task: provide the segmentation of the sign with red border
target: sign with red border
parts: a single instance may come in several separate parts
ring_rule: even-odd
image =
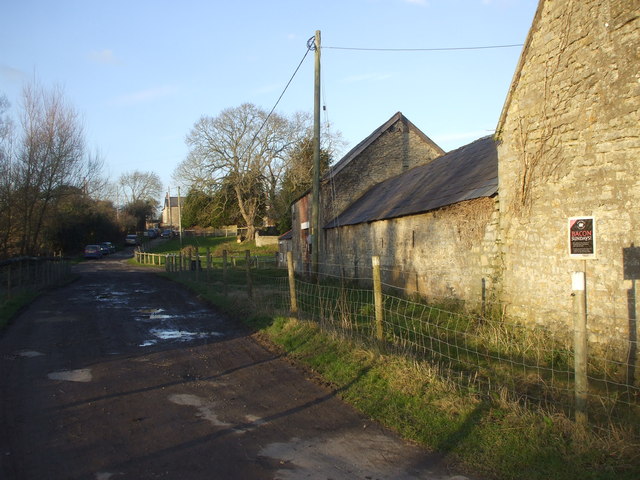
[[[582,217],[570,217],[568,220],[568,230],[569,256],[572,258],[587,259],[596,259],[596,240],[595,217],[591,216],[584,216]]]

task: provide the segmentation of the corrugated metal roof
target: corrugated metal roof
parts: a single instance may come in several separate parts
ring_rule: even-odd
[[[416,167],[400,175],[380,183],[370,189],[337,217],[325,225],[324,229],[375,221],[422,213],[445,206],[477,198],[491,196],[498,191],[498,167],[496,143],[492,136],[482,138],[448,153],[425,165]]]

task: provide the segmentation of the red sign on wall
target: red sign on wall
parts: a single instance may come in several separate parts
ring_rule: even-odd
[[[569,254],[571,258],[591,259],[596,258],[596,244],[595,217],[573,217],[569,218]]]

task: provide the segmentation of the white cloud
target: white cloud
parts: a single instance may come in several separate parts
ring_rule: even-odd
[[[161,86],[135,92],[117,97],[113,100],[112,104],[119,106],[127,106],[154,101],[154,100],[172,95],[178,90],[175,86]]]
[[[9,66],[8,65],[0,64],[0,78],[4,79],[10,83],[21,83],[27,75],[23,71]]]
[[[119,61],[112,50],[108,49],[102,49],[104,50],[90,52],[89,57],[93,62],[101,64],[115,64],[119,63]]]

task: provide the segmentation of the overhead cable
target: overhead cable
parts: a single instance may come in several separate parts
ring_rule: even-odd
[[[375,51],[398,52],[407,52],[430,51],[446,51],[469,50],[495,49],[519,47],[523,46],[523,44],[507,44],[503,45],[476,46],[460,47],[449,47],[427,48],[378,48],[356,47],[325,46],[320,47],[323,49],[348,50],[365,51]]]

